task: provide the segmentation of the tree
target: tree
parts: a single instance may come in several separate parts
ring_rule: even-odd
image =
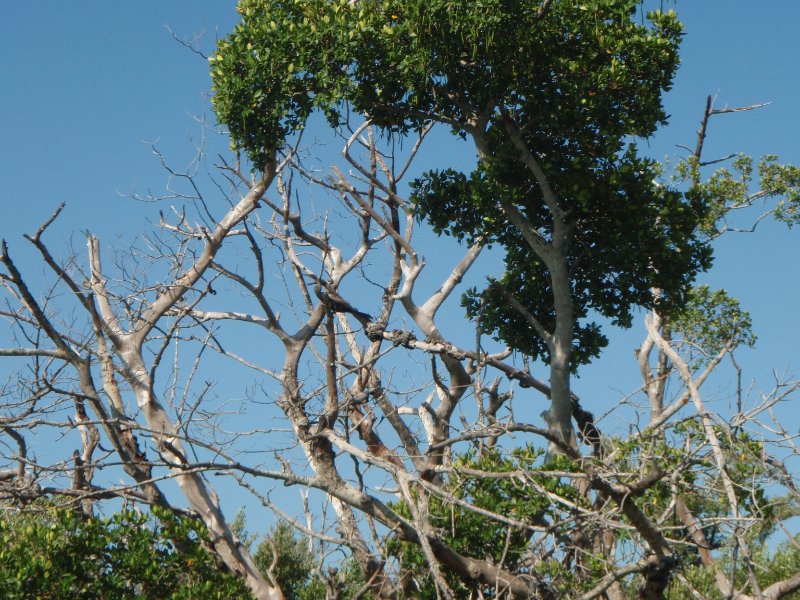
[[[514,2],[357,2],[242,0],[242,21],[210,57],[216,115],[229,129],[236,158],[218,164],[210,182],[195,168],[170,174],[189,181],[191,193],[177,198],[140,248],[103,262],[109,251],[90,233],[85,254],[60,255],[44,238],[64,207],[28,237],[52,275],[44,284],[18,267],[5,241],[0,256],[6,304],[0,313],[12,323],[14,339],[0,354],[25,363],[6,389],[2,428],[8,446],[0,490],[6,503],[21,507],[44,496],[70,499],[87,516],[99,500],[118,498],[167,510],[177,502],[166,481],[176,481],[191,512],[205,524],[210,550],[260,598],[286,598],[314,584],[275,571],[281,560],[318,569],[358,567],[361,587],[352,596],[651,598],[665,598],[673,581],[691,587],[698,569],[725,596],[779,598],[800,588],[800,572],[789,568],[773,580],[763,578],[764,533],[783,523],[797,505],[795,474],[785,466],[791,436],[779,422],[762,424],[774,404],[791,396],[798,384],[782,381],[755,406],[740,391],[733,414],[713,415],[699,389],[737,348],[754,342],[747,314],[726,294],[691,286],[697,272],[710,266],[710,240],[723,232],[729,214],[764,200],[769,214],[796,221],[800,170],[767,156],[754,174],[753,162],[743,156],[715,172],[702,154],[708,120],[719,112],[709,98],[696,147],[671,175],[639,153],[633,140],[653,134],[665,118],[660,96],[672,83],[681,28],[674,13],[655,12],[642,21],[629,0]],[[623,419],[647,422],[637,430],[605,434],[571,390],[571,376],[600,352],[606,340],[591,319],[599,315],[628,327],[639,309],[645,311],[645,338],[637,353],[646,404],[621,406]],[[291,511],[315,555],[304,563],[288,530],[279,528],[255,556],[225,516],[210,480],[214,474],[240,486],[277,516]],[[433,127],[443,126],[476,148],[475,169],[433,171],[415,163]],[[341,160],[319,169],[301,133],[319,112],[343,148]],[[238,420],[203,380],[227,375],[253,382]],[[32,434],[55,429],[73,453],[54,457],[28,448]],[[474,265],[490,244],[503,253],[504,268],[485,283]],[[301,518],[278,491],[277,483],[309,490]],[[451,295],[466,279],[466,318],[454,329]],[[536,392],[545,401],[544,426],[519,405]],[[423,252],[426,230],[445,235]],[[325,580],[327,598],[349,595]],[[353,563],[330,556],[331,549],[346,549]],[[533,374],[547,368],[547,382]]]
[[[562,443],[571,443],[569,369],[597,354],[604,341],[595,324],[577,326],[590,309],[629,326],[632,306],[653,304],[652,287],[661,290],[659,300],[680,302],[694,273],[708,265],[709,249],[693,234],[705,207],[692,195],[685,196],[654,184],[653,162],[642,159],[628,138],[650,136],[664,119],[660,92],[669,88],[676,65],[681,28],[674,13],[650,13],[650,27],[636,24],[637,1],[544,3],[537,11],[520,2],[385,2],[373,7],[345,2],[272,3],[256,0],[238,5],[244,19],[227,41],[223,40],[214,59],[215,110],[256,165],[263,165],[285,134],[302,124],[315,106],[326,111],[333,126],[342,124],[337,106],[346,101],[377,125],[404,131],[422,129],[428,123],[448,124],[456,135],[473,140],[480,162],[469,176],[453,170],[429,174],[411,184],[417,211],[428,217],[437,231],[484,243],[499,242],[506,250],[506,272],[501,282],[471,304],[473,317],[482,306],[482,327],[533,358],[544,355],[550,366],[551,404],[549,424]]]

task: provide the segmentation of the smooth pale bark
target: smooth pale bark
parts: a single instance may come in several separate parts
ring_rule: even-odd
[[[222,513],[216,495],[196,472],[188,470],[189,461],[176,427],[154,393],[151,378],[142,355],[142,347],[148,335],[162,318],[202,276],[210,267],[220,247],[230,231],[256,209],[261,198],[277,173],[274,163],[260,182],[256,183],[244,197],[230,209],[207,238],[203,249],[194,263],[156,298],[130,332],[120,333],[112,314],[106,314],[104,319],[107,331],[112,332],[111,338],[124,363],[127,377],[139,407],[152,431],[160,432],[156,437],[159,452],[164,460],[171,465],[173,475],[190,505],[206,525],[213,550],[231,571],[242,576],[253,594],[259,600],[283,600],[283,593],[261,574],[249,552],[234,535]],[[94,276],[99,277],[99,259],[95,256],[97,267]]]
[[[548,449],[548,459],[563,452],[564,448],[576,448],[576,440],[572,420],[572,402],[570,388],[570,367],[575,321],[568,261],[568,252],[573,229],[573,224],[559,205],[557,197],[544,170],[526,145],[516,124],[509,115],[504,113],[505,125],[509,138],[519,152],[519,159],[529,170],[538,184],[553,223],[550,241],[546,239],[515,205],[502,198],[498,198],[498,203],[512,225],[517,228],[530,247],[544,263],[549,273],[553,297],[542,301],[552,301],[555,314],[555,325],[553,331],[547,331],[531,314],[525,307],[520,311],[546,343],[550,354],[550,408],[542,414],[550,431],[559,439],[558,443],[550,442]],[[480,159],[485,159],[490,155],[484,139],[484,131],[473,129],[471,133]]]

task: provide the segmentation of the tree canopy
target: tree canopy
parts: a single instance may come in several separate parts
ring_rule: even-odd
[[[206,549],[207,533],[202,523],[156,509],[151,516],[124,511],[107,518],[87,518],[66,507],[37,506],[23,512],[6,511],[0,519],[0,592],[8,600],[28,598],[80,599],[113,598],[125,599],[164,598],[179,600],[202,597],[212,599],[251,598],[243,581],[231,573],[220,569]]]

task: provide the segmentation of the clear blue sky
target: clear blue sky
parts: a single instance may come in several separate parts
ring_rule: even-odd
[[[235,2],[219,0],[150,0],[135,2],[0,2],[1,29],[0,102],[3,117],[0,129],[0,236],[10,241],[14,253],[30,267],[21,233],[33,231],[62,200],[69,208],[50,237],[83,246],[81,231],[90,229],[110,242],[133,237],[148,218],[157,220],[157,207],[130,201],[119,194],[164,191],[165,175],[145,142],[154,141],[175,165],[185,165],[193,155],[192,141],[202,132],[195,117],[213,118],[207,99],[210,86],[206,61],[174,42],[165,25],[183,39],[205,32],[198,46],[207,50],[236,23]],[[797,75],[800,58],[800,3],[795,0],[686,0],[663,3],[676,9],[687,26],[680,73],[666,103],[672,124],[649,142],[649,150],[657,159],[680,152],[674,144],[693,145],[706,94],[718,94],[718,105],[734,106],[771,101],[771,106],[749,114],[721,116],[712,122],[705,153],[708,158],[740,151],[757,156],[775,152],[785,161],[800,164],[800,80]],[[800,374],[800,323],[796,309],[800,288],[800,232],[766,223],[754,235],[731,236],[720,243],[716,267],[702,280],[729,290],[751,312],[759,340],[757,350],[741,353],[745,381],[755,378],[766,388],[773,368]],[[574,388],[597,413],[639,383],[632,352],[642,338],[641,326],[631,332],[614,334],[606,359],[587,369]],[[724,400],[726,389],[707,393]]]

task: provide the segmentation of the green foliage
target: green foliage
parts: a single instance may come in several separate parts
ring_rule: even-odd
[[[693,273],[710,265],[710,251],[696,235],[697,218],[703,214],[703,205],[674,191],[654,185],[656,169],[654,163],[637,157],[632,146],[620,157],[608,157],[600,164],[577,157],[557,165],[552,160],[551,183],[559,193],[561,204],[574,215],[574,229],[567,258],[572,282],[573,311],[576,319],[583,320],[593,310],[623,327],[631,326],[633,306],[653,306],[652,287],[666,290],[661,305],[682,305]],[[550,275],[544,262],[525,241],[520,231],[508,225],[495,205],[498,197],[512,198],[537,230],[549,235],[552,225],[539,189],[522,166],[514,165],[519,182],[495,191],[484,186],[485,178],[470,180],[471,195],[483,197],[477,204],[461,193],[445,194],[429,189],[417,197],[420,208],[440,227],[457,236],[479,234],[506,247],[506,272],[500,281],[549,331],[553,330],[555,313]],[[529,324],[505,301],[502,290],[491,287],[480,295],[476,290],[466,296],[465,303],[471,316],[477,316],[484,301],[482,327],[486,333],[497,332],[498,338],[531,356],[548,358],[548,349]],[[596,323],[581,323],[575,331],[573,367],[588,362],[607,344]]]
[[[668,87],[677,61],[676,45],[681,31],[673,13],[651,15],[652,30],[636,24],[637,0],[589,0],[556,3],[543,19],[529,3],[516,0],[484,0],[467,3],[451,0],[389,0],[352,3],[348,0],[240,0],[237,10],[243,18],[232,34],[221,40],[210,63],[219,120],[229,126],[233,140],[258,164],[269,150],[281,146],[285,135],[299,128],[314,108],[326,109],[335,122],[337,105],[347,102],[385,126],[413,127],[426,120],[467,120],[463,102],[473,106],[525,103],[543,127],[561,131],[613,120],[616,130],[645,136],[653,132],[653,117],[662,118],[659,89]]]
[[[278,521],[269,534],[269,540],[265,539],[258,544],[254,556],[254,560],[262,573],[267,573],[272,564],[275,550],[278,556],[273,572],[277,583],[283,592],[286,600],[313,600],[325,596],[324,585],[314,571],[313,555],[309,552],[308,537],[297,535],[294,528],[288,523],[284,521]]]
[[[800,540],[796,539],[781,544],[777,549],[772,549],[767,545],[761,545],[751,558],[755,564],[762,565],[759,569],[759,584],[762,590],[774,583],[784,580],[800,571]],[[698,565],[683,568],[682,572],[686,579],[696,591],[709,600],[725,600],[726,596],[720,593],[715,583],[714,571]],[[735,583],[738,589],[745,589],[748,583],[746,571],[741,566],[733,570],[731,552],[727,551],[721,558],[719,568],[728,576],[735,572]],[[679,582],[674,582],[666,596],[667,600],[692,600],[699,597]],[[795,592],[781,597],[785,600],[800,600],[800,592]]]
[[[652,305],[651,287],[662,289],[661,303],[681,305],[694,272],[709,267],[710,251],[695,235],[698,220],[704,218],[705,205],[701,195],[684,195],[654,184],[655,164],[638,156],[632,137],[650,136],[665,119],[660,95],[671,86],[682,28],[673,11],[649,13],[647,24],[640,21],[638,0],[571,0],[554,3],[545,11],[520,0],[390,0],[352,3],[347,0],[240,0],[238,8],[243,18],[232,34],[220,41],[211,67],[216,115],[228,126],[235,146],[244,150],[259,168],[315,108],[325,111],[332,125],[339,125],[344,105],[369,116],[379,126],[403,133],[432,121],[448,124],[458,137],[474,136],[482,148],[479,168],[469,175],[450,170],[426,174],[414,184],[414,197],[421,218],[427,218],[437,231],[461,238],[484,236],[507,249],[506,272],[502,281],[546,328],[551,328],[554,316],[550,272],[497,206],[500,198],[517,206],[546,240],[552,233],[552,217],[532,173],[522,164],[507,131],[511,114],[526,145],[540,163],[573,227],[568,256],[576,319],[585,319],[593,309],[623,326],[630,325],[633,305]],[[482,327],[528,355],[549,359],[546,346],[523,318],[490,288],[479,303],[477,291],[464,301],[473,317],[482,304]],[[587,362],[607,343],[596,324],[588,323],[577,329],[573,366]]]
[[[201,542],[207,537],[204,529],[197,521],[178,517],[167,511],[154,509],[152,515],[142,515],[129,511],[118,513],[108,518],[85,518],[71,511],[47,507],[41,511],[20,513],[7,510],[0,520],[0,596],[7,599],[21,598],[126,598],[135,599],[156,598],[185,599],[196,598],[251,598],[242,580],[235,576],[220,570]]]
[[[612,470],[633,473],[632,481],[653,465],[672,475],[659,481],[638,497],[637,503],[649,518],[656,520],[668,514],[671,540],[686,540],[687,544],[675,544],[674,550],[680,572],[707,598],[723,598],[717,591],[713,570],[703,565],[694,541],[670,508],[675,493],[682,499],[693,516],[700,522],[707,547],[719,561],[718,567],[731,573],[732,553],[735,541],[731,520],[733,511],[700,418],[682,421],[670,431],[669,438],[655,438],[648,444],[637,444],[630,441],[615,441]],[[762,588],[780,578],[779,573],[771,568],[770,555],[774,549],[768,539],[778,528],[778,524],[798,514],[797,502],[791,497],[775,497],[769,493],[774,481],[770,468],[765,462],[765,444],[740,429],[714,425],[726,466],[726,473],[732,483],[737,505],[738,518],[747,524],[740,532],[747,538],[753,563],[759,566],[759,578]],[[680,599],[694,597],[676,582],[667,598]],[[742,563],[737,568],[742,576],[736,580],[738,586],[746,584]],[[631,594],[636,589],[636,579],[628,581]],[[624,543],[627,534],[618,531],[617,540]],[[800,553],[794,550],[795,560],[800,560]]]
[[[559,522],[563,507],[552,501],[547,494],[557,495],[578,505],[583,502],[574,486],[563,483],[559,477],[525,474],[533,468],[558,471],[574,471],[578,467],[562,456],[542,466],[542,451],[529,446],[514,450],[508,458],[493,450],[487,450],[479,456],[473,453],[458,457],[453,464],[454,471],[445,489],[456,498],[490,512],[501,515],[527,525],[540,524],[544,518]],[[530,531],[523,527],[514,527],[442,498],[434,496],[429,499],[428,509],[431,524],[445,543],[461,554],[503,565],[512,571],[519,569],[531,537]],[[402,570],[412,581],[408,593],[417,598],[437,598],[435,587],[429,575],[427,561],[416,544],[394,540],[388,543],[387,553],[398,558]],[[554,589],[570,576],[561,569],[556,561],[544,561],[540,568],[553,571],[546,574],[552,579]],[[454,576],[448,573],[448,582],[460,597],[467,597],[469,590]],[[485,477],[463,472],[467,470],[498,474],[507,473],[517,475],[505,477]],[[401,501],[392,507],[400,514],[410,518],[410,509]],[[486,598],[496,597],[494,586],[486,586],[481,591]]]
[[[782,165],[778,163],[778,157],[771,154],[762,158],[759,164],[759,174],[761,178],[761,187],[771,196],[782,196],[775,209],[775,215],[777,219],[786,223],[791,226],[800,222],[800,167],[792,165]]]
[[[778,220],[791,226],[800,220],[800,167],[781,164],[776,155],[766,155],[760,159],[756,169],[752,157],[740,154],[732,162],[730,167],[722,167],[713,172],[705,181],[701,181],[700,165],[694,157],[680,161],[676,167],[674,179],[679,183],[690,182],[693,186],[693,194],[702,197],[709,210],[700,225],[705,234],[713,237],[724,231],[728,215],[735,210],[748,207],[757,202],[764,202],[770,199],[777,199],[776,204],[770,209]]]
[[[256,547],[253,556],[260,571],[265,574],[272,568],[275,579],[287,600],[316,600],[326,596],[325,584],[320,578],[314,559],[314,555],[310,552],[308,536],[297,531],[289,522],[279,519],[268,534],[263,537]],[[326,563],[326,577],[334,579],[340,599],[360,598],[364,600],[371,600],[372,595],[360,593],[365,581],[356,561],[350,555],[336,564]],[[247,531],[244,512],[240,511],[230,526],[239,539],[249,547],[260,537]],[[274,550],[277,550],[278,558],[273,568]]]
[[[690,345],[691,365],[696,366],[704,364],[726,347],[732,350],[741,345],[752,347],[756,341],[756,337],[752,330],[752,324],[749,313],[741,309],[738,300],[729,296],[724,290],[711,291],[708,286],[703,285],[692,289],[685,304],[669,321],[673,333],[679,333],[684,341]]]
[[[671,514],[670,539],[687,541],[674,544],[680,570],[703,591],[714,588],[713,572],[702,565],[694,543],[670,508],[677,492],[695,517],[704,524],[703,530],[711,549],[723,556],[733,547],[733,533],[727,524],[733,513],[699,419],[691,419],[678,424],[667,437],[633,440],[604,440],[607,457],[594,468],[612,473],[614,481],[621,486],[633,486],[654,466],[671,476],[658,479],[647,489],[634,493],[631,498],[647,517],[655,521]],[[547,476],[546,470],[574,472],[579,467],[563,457],[541,466],[541,453],[530,447],[518,449],[506,457],[495,451],[457,457],[445,489],[457,499],[526,524],[553,523],[552,535],[574,540],[591,533],[591,524],[579,520],[566,503],[586,508],[587,499],[581,496],[572,482],[556,476]],[[764,444],[744,432],[715,426],[736,496],[739,517],[750,523],[746,533],[752,551],[763,555],[764,564],[770,564],[768,537],[775,532],[776,524],[798,513],[797,503],[787,498],[769,497],[770,473],[763,460]],[[531,533],[523,527],[513,527],[433,495],[428,502],[430,521],[440,538],[460,554],[506,566],[509,570],[524,572],[523,561],[531,547]],[[536,574],[554,593],[567,595],[587,590],[608,572],[609,565],[588,555],[581,556],[579,566],[563,558],[537,561]],[[435,599],[437,594],[424,556],[416,544],[391,540],[386,551],[396,558],[411,582],[407,593],[416,598]],[[786,566],[764,575],[763,585],[773,582],[800,560],[800,552],[787,546],[773,556]],[[460,598],[476,591],[445,570],[448,582]],[[615,532],[615,539],[622,549],[632,542],[631,530],[622,527]],[[634,593],[640,582],[638,576],[628,579],[625,585]],[[406,517],[412,516],[407,505],[399,503],[393,508]],[[479,590],[487,599],[497,593],[491,585]],[[674,588],[672,597],[683,598]],[[484,477],[476,472],[495,474]],[[516,476],[502,477],[503,472]]]
[[[696,517],[711,523],[703,529],[713,549],[719,548],[726,542],[728,533],[719,529],[717,523],[732,515],[732,510],[703,425],[699,417],[680,422],[670,430],[669,438],[657,437],[649,441],[617,441],[615,445],[613,469],[631,473],[632,481],[652,465],[667,473],[674,473],[671,479],[659,481],[642,494],[642,504],[654,518],[670,504],[673,493],[678,492]],[[757,525],[750,528],[751,535],[761,544],[774,531],[775,517],[785,517],[793,505],[782,499],[770,497],[767,491],[772,482],[770,470],[764,462],[765,444],[741,429],[715,425],[714,429],[726,464],[726,473],[732,482],[740,516],[753,518]]]

